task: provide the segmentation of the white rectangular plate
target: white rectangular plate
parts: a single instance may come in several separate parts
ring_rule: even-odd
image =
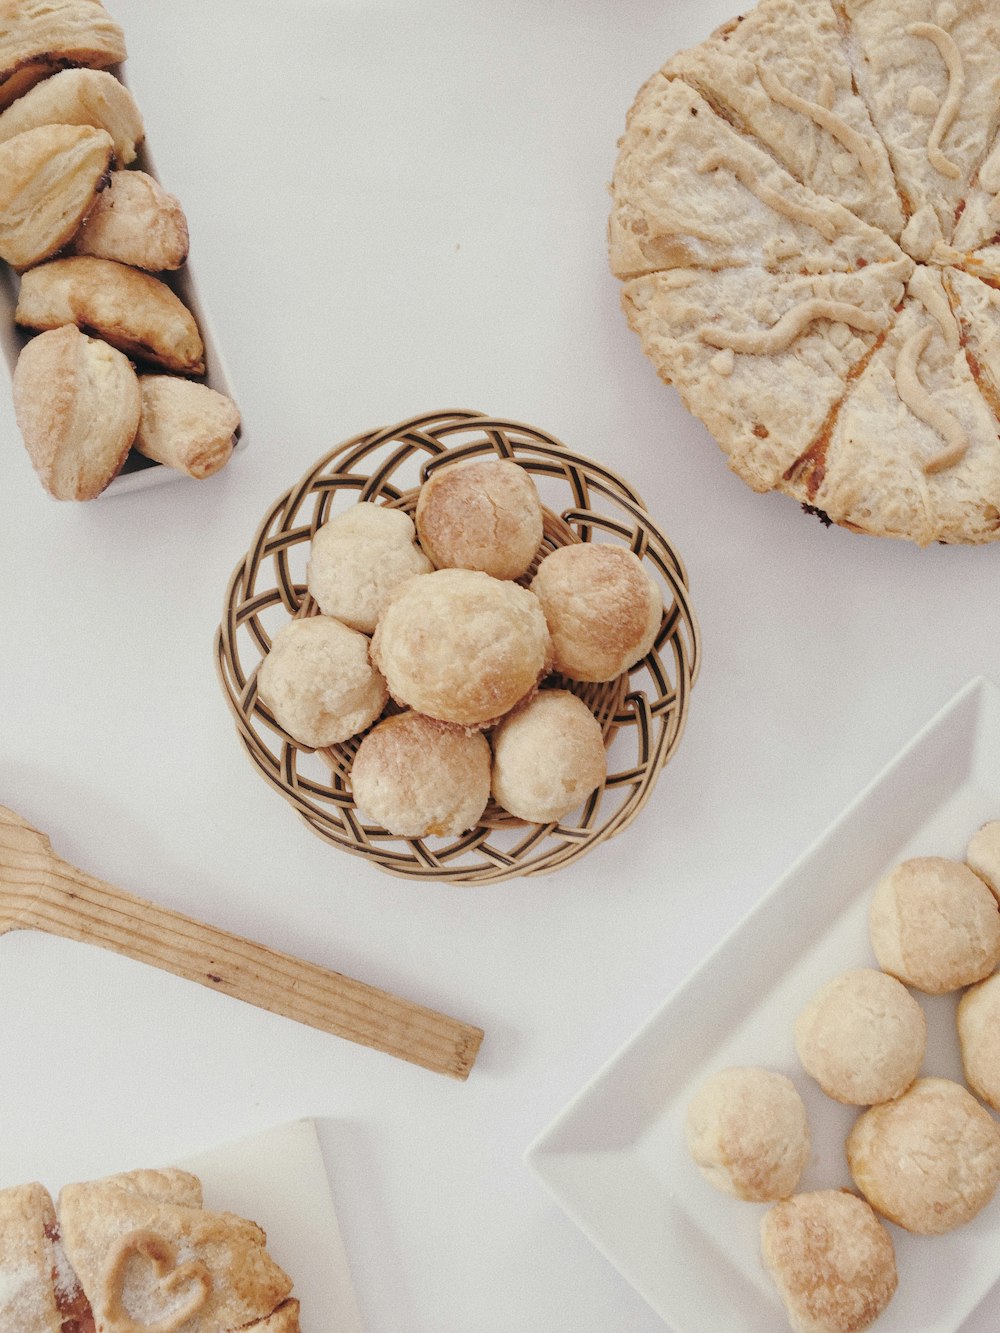
[[[685,1108],[703,1077],[724,1066],[753,1064],[778,1069],[792,1078],[807,1103],[813,1149],[800,1189],[851,1186],[843,1145],[857,1111],[830,1101],[801,1069],[794,1050],[792,1024],[807,1000],[829,978],[852,967],[876,966],[867,933],[867,909],[876,881],[903,858],[934,854],[962,859],[968,839],[983,822],[1000,817],[1000,690],[979,678],[964,688],[883,771],[528,1149],[527,1161],[573,1220],[677,1333],[770,1333],[787,1326],[778,1298],[760,1264],[758,1230],[765,1206],[739,1202],[717,1192],[703,1179],[685,1149]],[[899,1270],[899,1290],[877,1326],[882,1333],[953,1333],[962,1326],[1000,1277],[1000,1198],[970,1224],[943,1237],[917,1237],[891,1226]],[[961,1079],[952,997],[919,997],[928,1015],[928,1049],[922,1073]]]

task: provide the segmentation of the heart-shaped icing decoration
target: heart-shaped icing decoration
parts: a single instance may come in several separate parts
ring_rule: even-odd
[[[205,1264],[198,1259],[178,1265],[176,1247],[167,1239],[148,1229],[136,1229],[118,1240],[108,1253],[103,1276],[104,1316],[116,1333],[174,1333],[203,1308],[210,1296],[212,1284],[211,1276]],[[190,1287],[187,1299],[163,1316],[151,1322],[141,1322],[125,1308],[123,1301],[127,1265],[135,1255],[151,1263],[155,1281],[153,1288],[165,1306],[176,1292]]]

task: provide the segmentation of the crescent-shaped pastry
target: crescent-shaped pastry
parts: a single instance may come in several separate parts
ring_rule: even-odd
[[[135,99],[122,82],[106,71],[82,68],[63,70],[42,81],[0,114],[0,142],[26,130],[52,124],[87,125],[107,131],[113,139],[115,160],[119,167],[126,166],[135,159],[138,145],[144,137],[143,120]]]

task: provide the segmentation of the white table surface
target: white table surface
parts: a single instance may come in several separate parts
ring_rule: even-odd
[[[454,0],[108,1],[129,37],[128,72],[163,182],[183,200],[193,233],[192,258],[243,411],[248,450],[216,478],[73,507],[47,500],[24,458],[7,392],[0,393],[3,579],[0,588],[0,799],[49,833],[63,857],[136,893],[480,1024],[487,1035],[471,1079],[462,1086],[123,960],[29,933],[0,943],[0,1181],[61,1180],[177,1158],[303,1115],[316,1116],[366,1328],[373,1333],[655,1333],[664,1326],[550,1200],[522,1162],[523,1148],[877,770],[973,674],[1000,679],[997,595],[1000,549],[916,548],[825,529],[786,499],[753,495],[641,356],[605,264],[606,183],[632,92],[668,54],[727,16],[727,0],[474,4]],[[214,673],[212,643],[228,576],[269,503],[337,440],[416,412],[466,406],[533,422],[629,476],[684,557],[704,635],[704,663],[683,742],[640,821],[561,876],[474,890],[405,883],[330,849],[302,826],[244,758]]]

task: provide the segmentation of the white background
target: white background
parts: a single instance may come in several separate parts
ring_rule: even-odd
[[[304,1114],[321,1117],[323,1146],[366,1327],[376,1333],[653,1333],[663,1325],[548,1198],[520,1160],[529,1141],[895,751],[973,674],[1000,679],[997,601],[1000,548],[921,550],[826,529],[785,498],[756,496],[728,471],[719,449],[657,379],[625,325],[605,259],[606,188],[625,112],[639,83],[671,53],[729,15],[729,0],[479,4],[108,0],[129,41],[128,71],[162,180],[187,207],[195,271],[244,414],[247,449],[220,477],[72,507],[47,500],[25,460],[7,394],[0,394],[3,576],[0,599],[0,800],[48,832],[63,857],[133,892],[452,1013],[487,1030],[479,1062],[465,1086],[319,1034],[115,957],[31,934],[0,942],[0,1182],[66,1179],[174,1159]],[[626,833],[557,877],[475,890],[412,884],[382,875],[314,838],[244,758],[214,674],[212,642],[228,577],[270,502],[341,438],[414,413],[464,406],[533,422],[627,475],[686,560],[706,650],[684,740],[641,819]]]

